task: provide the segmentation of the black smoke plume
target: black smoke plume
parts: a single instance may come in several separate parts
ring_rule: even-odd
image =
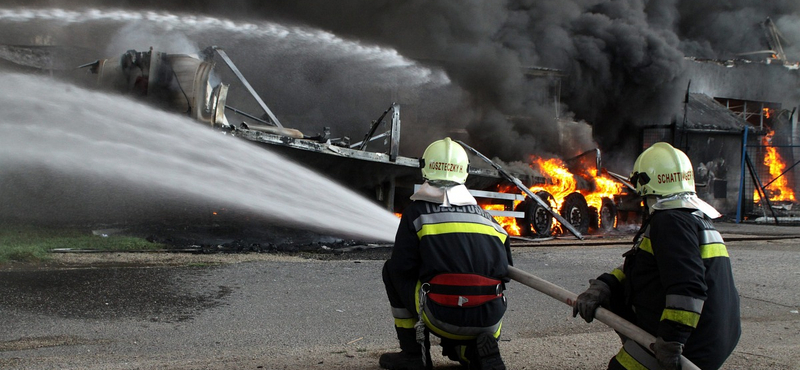
[[[418,151],[437,136],[467,130],[467,140],[484,153],[507,161],[524,160],[527,154],[547,154],[568,157],[598,145],[605,153],[635,148],[637,128],[647,124],[668,123],[679,112],[686,85],[684,55],[711,58],[731,58],[740,53],[767,48],[759,24],[769,17],[784,30],[785,38],[800,43],[800,3],[793,0],[768,1],[738,0],[721,2],[713,0],[535,0],[481,1],[477,0],[439,1],[413,0],[291,0],[214,2],[201,0],[178,2],[143,1],[84,1],[82,6],[106,6],[139,9],[160,9],[183,14],[207,14],[241,20],[264,19],[316,27],[345,38],[386,46],[420,63],[444,69],[457,90],[413,93],[420,97],[416,115],[403,122],[415,126],[403,141]],[[72,7],[71,2],[41,1],[38,5]],[[798,46],[786,45],[789,57],[798,59]],[[558,78],[536,76],[543,70],[556,70]],[[324,68],[318,78],[325,80]]]

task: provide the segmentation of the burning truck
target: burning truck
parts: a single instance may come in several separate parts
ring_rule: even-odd
[[[528,187],[530,191],[548,204],[544,205],[530,197],[516,196],[512,204],[505,203],[484,204],[484,208],[498,212],[495,217],[511,235],[545,237],[552,235],[565,234],[571,225],[581,233],[594,232],[606,233],[616,228],[619,221],[636,220],[640,217],[641,203],[639,196],[635,194],[635,188],[627,181],[627,177],[608,171],[601,167],[601,154],[598,148],[567,160],[552,158],[530,157],[531,166],[543,175],[541,181]],[[514,185],[503,184],[497,186],[497,191],[502,194],[516,194],[520,191]],[[546,206],[559,210],[560,219],[552,217]],[[505,213],[508,209],[513,209],[513,212]]]
[[[350,138],[333,136],[329,127],[323,127],[321,133],[307,135],[299,130],[285,127],[260,97],[223,49],[213,46],[194,54],[171,54],[151,49],[147,51],[130,50],[120,56],[96,61],[82,65],[96,76],[96,84],[102,88],[138,97],[166,110],[187,116],[222,132],[269,148],[314,169],[380,203],[390,211],[401,212],[414,188],[422,182],[417,158],[401,156],[399,152],[400,128],[400,105],[393,103],[374,121],[361,141],[351,142]],[[532,157],[526,173],[509,175],[500,168],[484,168],[474,165],[470,167],[466,185],[482,205],[514,236],[542,238],[571,233],[579,238],[591,231],[607,232],[615,228],[619,219],[626,220],[630,214],[638,215],[641,205],[626,177],[606,171],[601,166],[600,150],[595,149],[568,160]],[[246,112],[227,103],[229,86],[215,76],[215,56],[219,56],[263,111],[258,113]],[[473,159],[470,163],[477,164],[482,161]]]

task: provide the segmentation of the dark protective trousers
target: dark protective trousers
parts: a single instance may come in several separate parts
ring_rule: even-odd
[[[413,316],[414,321],[418,320],[416,296],[417,282],[403,281],[398,281],[389,274],[386,264],[384,264],[382,275],[388,299],[393,311],[393,312],[405,310]],[[447,338],[441,338],[442,355],[466,365],[471,362],[477,363],[478,355],[475,340],[464,341]],[[420,344],[416,342],[415,337],[410,334],[414,332],[413,329],[403,328],[395,326],[400,344],[401,349],[405,350],[414,348],[414,353],[419,353],[415,348],[421,348]],[[425,330],[425,343],[427,348],[430,348],[429,335],[430,330]]]

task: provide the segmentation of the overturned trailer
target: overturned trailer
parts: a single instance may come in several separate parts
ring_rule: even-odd
[[[361,142],[351,143],[349,138],[332,137],[329,127],[324,127],[321,134],[307,135],[298,130],[285,127],[266,105],[226,53],[219,47],[210,47],[196,54],[169,54],[151,49],[147,51],[131,50],[118,57],[99,60],[83,65],[95,74],[100,87],[137,96],[167,110],[188,116],[232,136],[247,140],[270,149],[320,172],[349,188],[381,204],[390,211],[399,212],[410,202],[409,197],[422,181],[419,158],[402,156],[399,152],[401,124],[399,104],[393,103],[374,121]],[[466,185],[482,204],[501,204],[500,208],[486,208],[494,216],[514,219],[523,236],[546,237],[551,235],[555,217],[564,234],[568,230],[579,238],[591,228],[606,230],[616,224],[616,207],[612,202],[602,209],[590,209],[580,193],[571,193],[558,214],[554,208],[552,196],[546,192],[538,192],[536,201],[518,191],[510,193],[498,191],[516,185],[498,168],[470,166]],[[257,103],[263,112],[256,114],[245,112],[227,105],[229,87],[213,75],[216,54],[221,58]],[[515,179],[526,188],[546,181],[542,176],[534,174],[514,174]],[[380,152],[367,150],[375,140],[382,140],[387,144]],[[241,120],[233,123],[226,113]]]

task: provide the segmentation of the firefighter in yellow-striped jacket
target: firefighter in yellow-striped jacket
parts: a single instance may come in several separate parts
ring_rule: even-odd
[[[391,256],[383,267],[383,278],[391,307],[401,351],[383,354],[378,361],[382,368],[395,370],[418,369],[431,369],[429,332],[441,338],[442,355],[460,363],[470,369],[505,369],[497,341],[500,334],[502,318],[506,310],[506,299],[503,293],[507,279],[508,266],[512,263],[508,234],[491,216],[480,207],[464,185],[468,172],[469,159],[463,147],[449,138],[432,142],[425,151],[421,160],[422,175],[426,182],[411,196],[413,202],[404,210]]]
[[[643,196],[649,213],[636,237],[633,249],[626,253],[623,266],[590,281],[590,287],[578,297],[573,309],[573,316],[579,314],[588,322],[593,321],[595,310],[601,305],[637,325],[657,338],[652,348],[643,348],[631,340],[623,339],[623,347],[609,363],[608,369],[680,369],[681,354],[703,370],[719,369],[737,345],[741,332],[739,296],[733,280],[730,259],[722,237],[712,224],[711,219],[721,216],[714,208],[696,196],[692,165],[685,153],[666,143],[656,143],[642,153],[635,162],[631,180],[639,194]]]

